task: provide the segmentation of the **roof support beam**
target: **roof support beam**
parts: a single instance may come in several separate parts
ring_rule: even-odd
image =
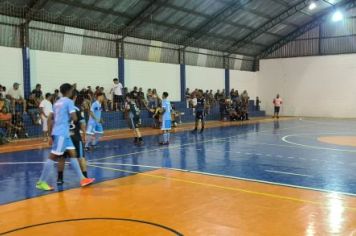
[[[184,48],[188,47],[203,35],[209,31],[209,30],[217,25],[224,19],[230,16],[240,9],[245,5],[252,1],[253,0],[244,0],[240,1],[235,1],[230,4],[229,4],[221,10],[219,11],[209,18],[198,27],[195,31],[190,34],[184,39],[182,41],[180,44],[184,46]]]
[[[124,38],[130,34],[139,26],[143,23],[163,6],[169,1],[167,0],[151,0],[149,4],[132,19],[131,21],[126,24],[126,26],[119,30],[119,34],[124,36],[122,37]]]
[[[273,52],[288,43],[294,40],[298,37],[302,35],[312,29],[320,25],[327,20],[334,9],[335,7],[337,8],[341,8],[347,10],[351,9],[356,7],[356,0],[343,0],[332,7],[325,10],[317,17],[312,21],[308,23],[296,30],[292,32],[282,39],[277,42],[273,44],[262,52],[258,57],[258,59],[261,59],[266,57]]]
[[[25,24],[29,24],[32,19],[38,11],[42,9],[47,3],[50,0],[31,0],[28,6],[28,9],[25,11],[24,16],[25,20]]]
[[[289,8],[284,11],[280,14],[263,25],[242,39],[238,41],[237,41],[231,45],[229,51],[233,52],[236,51],[245,45],[246,45],[246,42],[250,42],[265,32],[271,29],[275,26],[279,24],[284,22],[286,19],[295,14],[300,10],[305,8],[312,1],[310,0],[303,0],[298,2]]]

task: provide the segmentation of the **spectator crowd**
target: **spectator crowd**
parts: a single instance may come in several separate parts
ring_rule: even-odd
[[[0,85],[0,137],[17,138],[29,137],[24,124],[23,114],[27,114],[34,125],[42,125],[45,137],[49,135],[46,128],[47,120],[51,107],[61,96],[58,89],[55,90],[51,93],[43,93],[41,84],[37,84],[27,99],[25,99],[19,83],[14,83],[12,87],[8,89],[4,86]],[[145,94],[142,87],[135,87],[131,90],[123,85],[116,77],[111,88],[107,94],[104,87],[97,86],[93,89],[90,85],[78,91],[76,84],[73,84],[74,92],[77,96],[77,102],[88,121],[91,105],[94,101],[97,94],[103,94],[104,98],[103,107],[103,111],[120,111],[125,112],[125,97],[129,94],[131,98],[135,101],[138,108],[147,110],[151,113],[154,127],[160,127],[161,117],[161,104],[162,100],[155,88],[148,88]],[[248,120],[249,94],[244,90],[241,95],[237,90],[232,89],[228,94],[223,90],[218,90],[215,92],[212,90],[206,90],[203,94],[205,101],[205,113],[208,115],[215,106],[219,106],[220,116],[220,120]],[[187,88],[185,94],[187,107],[194,109],[197,102],[197,93],[203,90],[197,89],[191,91]],[[180,119],[181,113],[175,109],[173,104],[172,118],[173,126],[176,126]],[[257,97],[258,104],[256,104],[258,108],[260,101]],[[5,142],[4,139],[0,139],[0,143]]]

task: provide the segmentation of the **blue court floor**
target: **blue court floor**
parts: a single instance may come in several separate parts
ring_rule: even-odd
[[[131,139],[124,139],[101,142],[99,148],[86,154],[89,161],[89,175],[96,178],[98,182],[122,177],[161,168],[172,168],[181,170],[221,176],[231,178],[243,179],[324,191],[336,191],[351,195],[356,195],[356,147],[329,144],[318,141],[318,137],[333,136],[356,136],[356,120],[310,119],[295,119],[289,120],[237,126],[206,129],[203,134],[195,134],[188,132],[180,132],[171,135],[171,146],[162,148],[158,144],[158,136],[150,136],[144,137],[145,143],[142,147],[133,147]],[[50,150],[32,150],[20,152],[0,154],[0,205],[46,194],[34,188],[42,169],[42,163],[47,157]],[[65,173],[65,185],[59,191],[78,187],[78,182],[71,168],[67,166]],[[53,173],[53,185],[57,174]]]

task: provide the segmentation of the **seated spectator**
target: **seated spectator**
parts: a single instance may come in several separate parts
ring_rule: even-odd
[[[13,113],[15,113],[17,103],[18,104],[23,105],[23,112],[25,113],[27,109],[26,105],[26,101],[23,97],[23,94],[20,88],[19,87],[20,84],[15,82],[13,85],[14,86],[10,89],[9,90],[7,94],[8,95],[12,105],[13,109]]]
[[[6,96],[6,87],[1,85],[0,86],[0,93],[4,99]]]
[[[40,123],[40,117],[39,104],[40,104],[39,100],[36,99],[36,95],[35,93],[31,93],[28,100],[27,101],[27,111],[30,116],[32,120],[33,124],[39,125]]]
[[[0,125],[0,127],[5,127],[4,126],[4,124],[7,122],[11,122],[12,116],[10,108],[10,104],[8,102],[3,96],[4,95],[0,93],[0,124],[1,124],[2,122],[2,126]]]
[[[35,94],[35,99],[39,101],[39,103],[42,99],[43,101],[43,94],[41,88],[41,84],[37,84],[34,90],[32,90],[32,93]]]
[[[28,138],[29,136],[27,132],[26,131],[24,124],[23,115],[19,112],[17,112],[13,115],[12,120],[12,124],[11,137],[15,138],[13,139],[22,138]]]

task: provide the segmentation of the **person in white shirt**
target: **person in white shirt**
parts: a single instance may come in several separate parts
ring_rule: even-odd
[[[113,110],[116,111],[119,109],[123,109],[124,99],[123,100],[123,95],[122,91],[123,87],[122,83],[116,78],[113,79],[114,84],[113,87],[110,92],[113,96]]]
[[[52,98],[52,94],[48,93],[47,93],[44,100],[42,100],[39,106],[40,110],[40,113],[42,124],[44,138],[44,142],[48,140],[49,133],[48,135],[48,118],[51,113],[53,113],[53,107],[51,102],[50,102]]]
[[[279,94],[278,93],[276,97],[273,101],[274,107],[274,114],[273,118],[275,118],[279,119],[280,106],[281,107],[283,103],[283,100],[281,99]]]
[[[25,114],[27,109],[26,105],[26,101],[23,97],[23,93],[21,89],[19,87],[20,84],[16,82],[12,85],[14,86],[10,89],[9,90],[7,94],[10,98],[13,110],[13,113],[15,113],[16,109],[16,104],[22,104],[23,106],[23,110]]]

